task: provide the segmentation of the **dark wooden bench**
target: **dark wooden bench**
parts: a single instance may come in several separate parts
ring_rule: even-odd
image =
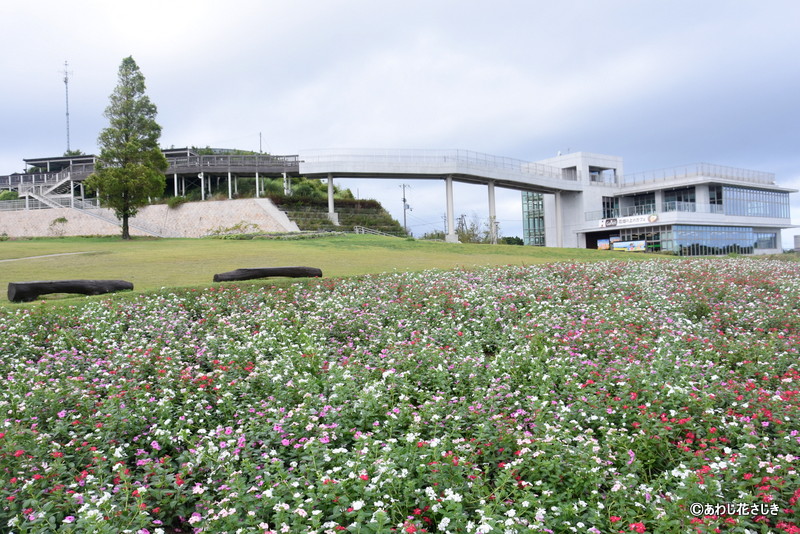
[[[53,281],[9,282],[8,287],[8,300],[14,302],[31,302],[43,294],[64,293],[75,293],[87,295],[96,295],[127,290],[133,290],[133,283],[121,280],[57,280]]]
[[[306,277],[321,277],[322,273],[321,269],[309,267],[296,266],[292,267],[249,268],[247,268],[216,274],[215,274],[212,281],[216,282],[249,280],[261,278],[276,277],[291,277],[295,278]]]

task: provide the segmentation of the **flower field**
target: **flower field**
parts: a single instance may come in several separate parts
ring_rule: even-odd
[[[800,264],[750,259],[574,263],[322,279],[269,290],[223,286],[93,303],[73,309],[30,308],[0,314],[0,419],[0,531],[17,533],[426,532],[591,532],[800,532],[800,368]]]

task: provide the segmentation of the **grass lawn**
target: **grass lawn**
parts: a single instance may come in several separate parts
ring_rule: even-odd
[[[321,268],[325,277],[338,277],[394,271],[414,271],[435,268],[468,268],[484,265],[515,265],[562,261],[594,261],[611,258],[624,259],[645,257],[619,252],[496,245],[452,244],[363,235],[342,235],[314,239],[288,240],[153,239],[135,239],[126,243],[117,238],[63,238],[8,241],[0,243],[0,302],[7,302],[6,289],[9,282],[20,281],[74,279],[122,279],[132,282],[137,292],[169,287],[212,285],[213,274],[241,268],[283,266],[308,266]],[[49,300],[75,300],[75,297],[49,296]]]

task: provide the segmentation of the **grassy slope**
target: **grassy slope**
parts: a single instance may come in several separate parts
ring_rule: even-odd
[[[0,302],[6,302],[7,282],[16,281],[70,279],[123,279],[133,282],[137,292],[167,287],[211,285],[213,274],[240,268],[302,265],[321,268],[325,277],[338,277],[399,270],[412,270],[565,261],[592,261],[601,259],[643,257],[617,252],[496,245],[448,244],[437,242],[426,242],[376,236],[348,235],[295,241],[257,240],[178,239],[121,241],[117,238],[71,238],[0,242],[0,260],[19,259],[15,261],[0,261]],[[30,258],[34,256],[77,252],[82,254]]]

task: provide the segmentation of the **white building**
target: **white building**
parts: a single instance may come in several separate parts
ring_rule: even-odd
[[[537,163],[560,168],[564,179],[577,181],[582,186],[579,191],[563,191],[552,194],[523,191],[524,242],[529,245],[589,248],[621,248],[625,250],[670,251],[680,255],[743,254],[781,253],[781,229],[791,228],[789,194],[797,191],[775,185],[774,174],[714,165],[700,164],[631,175],[624,175],[622,157],[577,152],[543,160]]]

